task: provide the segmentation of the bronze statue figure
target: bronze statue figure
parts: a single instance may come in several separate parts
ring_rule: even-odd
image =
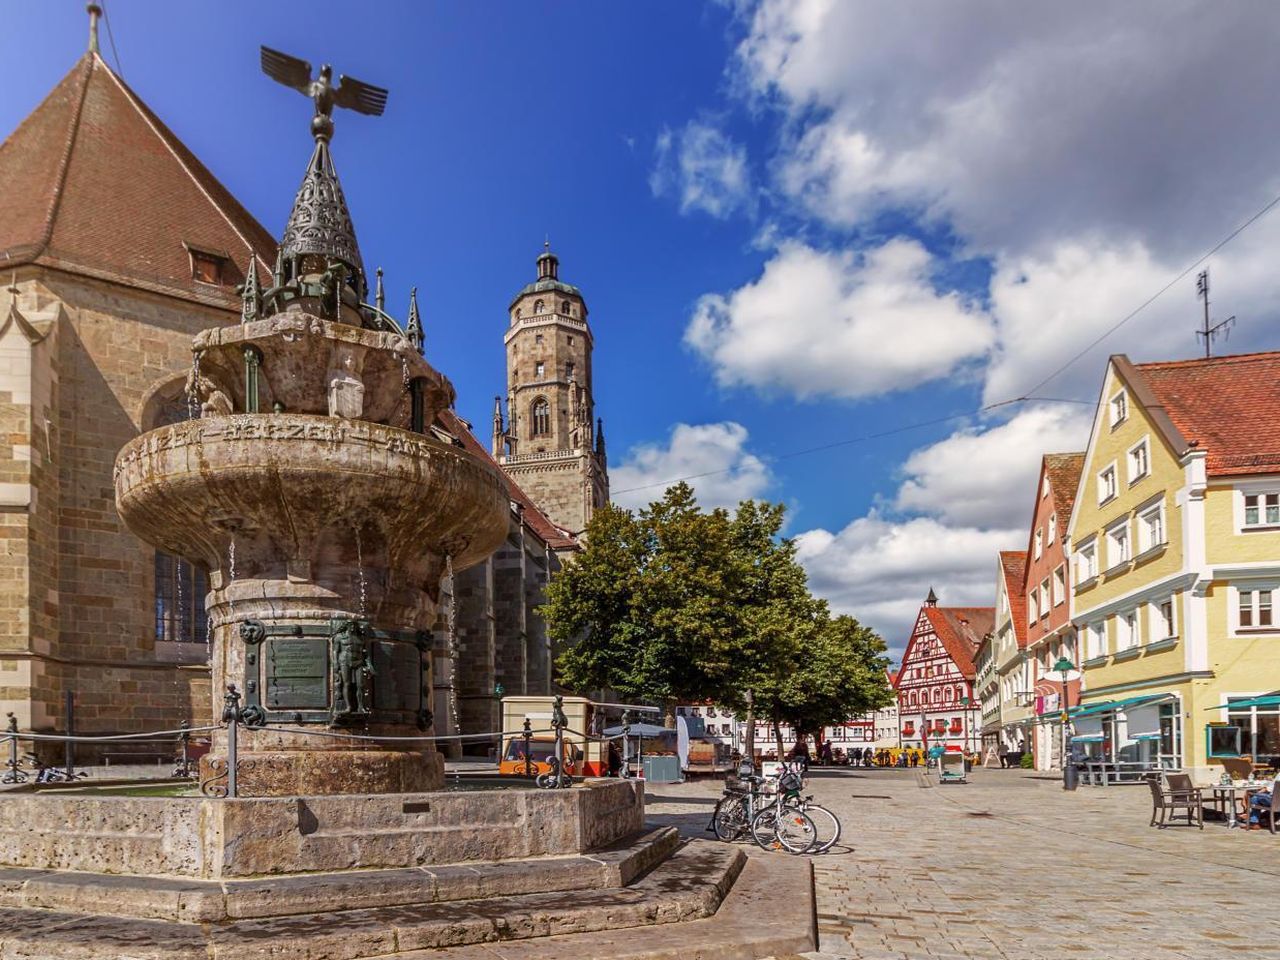
[[[333,635],[332,642],[335,687],[334,712],[336,716],[366,715],[370,712],[368,692],[369,680],[371,675],[366,657],[366,648],[358,623],[352,620],[342,622]]]
[[[317,79],[312,80],[312,65],[305,60],[262,46],[261,51],[261,66],[264,73],[281,84],[297,90],[312,99],[315,105],[315,113],[311,126],[313,135],[318,139],[330,139],[333,131],[332,111],[335,106],[351,109],[368,115],[379,116],[384,112],[388,90],[340,74],[338,86],[331,83],[332,67],[328,64],[322,65]]]

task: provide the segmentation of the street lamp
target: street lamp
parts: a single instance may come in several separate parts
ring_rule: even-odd
[[[1078,785],[1078,773],[1074,764],[1070,760],[1068,749],[1068,715],[1069,709],[1067,684],[1081,675],[1071,661],[1064,655],[1057,661],[1049,672],[1058,676],[1062,688],[1061,703],[1063,790],[1075,790]]]

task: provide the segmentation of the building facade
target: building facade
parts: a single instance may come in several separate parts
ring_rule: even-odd
[[[495,400],[492,455],[556,525],[576,536],[584,530],[594,511],[608,501],[609,493],[603,424],[595,415],[592,374],[593,335],[587,319],[587,304],[578,288],[559,280],[559,260],[548,246],[536,260],[537,278],[515,295],[509,306],[509,327],[505,335],[507,382],[507,415],[504,421],[500,400]]]
[[[939,607],[935,593],[931,590],[920,610],[911,636],[908,641],[895,682],[902,747],[926,748],[939,743],[949,748],[975,751],[980,741],[981,712],[974,696],[974,656],[983,637],[992,631],[995,611],[990,607]]]
[[[1028,556],[1025,551],[1003,551],[998,555],[996,620],[992,643],[994,665],[999,689],[1000,719],[999,751],[1021,755],[1029,749],[1031,729],[1034,674],[1034,664],[1026,653],[1028,611],[1025,579]]]
[[[1071,619],[1071,582],[1070,555],[1066,547],[1068,524],[1085,456],[1083,452],[1046,454],[1042,459],[1034,497],[1026,573],[1027,653],[1034,662],[1035,678],[1033,710],[1035,717],[1031,742],[1036,770],[1060,769],[1064,741],[1061,720],[1063,685],[1051,669],[1064,657],[1078,667],[1074,628]],[[1079,679],[1067,682],[1066,695],[1070,706],[1080,703]]]
[[[1280,688],[1280,660],[1273,653],[1280,626],[1273,611],[1280,580],[1280,398],[1273,387],[1280,375],[1280,352],[1133,365],[1125,356],[1112,357],[1107,367],[1068,530],[1075,569],[1073,617],[1085,661],[1081,709],[1073,713],[1074,741],[1095,756],[1181,767],[1202,776],[1212,774],[1215,759],[1229,755],[1280,756],[1280,715],[1274,706],[1231,706]]]

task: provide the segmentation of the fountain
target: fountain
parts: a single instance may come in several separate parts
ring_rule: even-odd
[[[431,743],[431,642],[443,575],[484,560],[506,537],[510,499],[501,473],[434,424],[455,396],[449,381],[426,361],[415,296],[403,327],[384,311],[380,276],[374,305],[329,146],[334,104],[379,112],[386,92],[347,79],[336,89],[300,61],[264,49],[264,69],[315,98],[314,147],[268,284],[261,284],[256,261],[247,267],[240,324],[206,330],[195,338],[188,390],[193,418],[145,433],[124,446],[115,462],[116,507],[131,531],[157,547],[208,568],[213,688],[227,693],[212,715],[213,749],[200,761],[200,796],[0,793],[0,955],[29,957],[264,957],[333,960],[399,955],[496,956],[476,944],[523,939],[520,957],[681,956],[702,944],[724,957],[760,956],[812,948],[810,873],[802,860],[782,861],[768,877],[737,848],[700,841],[682,845],[673,826],[645,829],[642,785],[626,780],[587,781],[569,789],[442,793],[443,760]],[[680,929],[637,939],[625,929],[656,924]]]

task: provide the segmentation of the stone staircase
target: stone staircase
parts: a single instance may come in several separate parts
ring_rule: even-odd
[[[776,855],[749,857],[741,848],[707,841],[680,842],[674,827],[642,833],[585,855],[388,870],[347,871],[221,881],[96,874],[12,868],[0,869],[0,956],[7,958],[92,958],[238,960],[371,960],[379,957],[428,960],[550,960],[562,957],[744,960],[814,949],[812,876],[808,861]]]

